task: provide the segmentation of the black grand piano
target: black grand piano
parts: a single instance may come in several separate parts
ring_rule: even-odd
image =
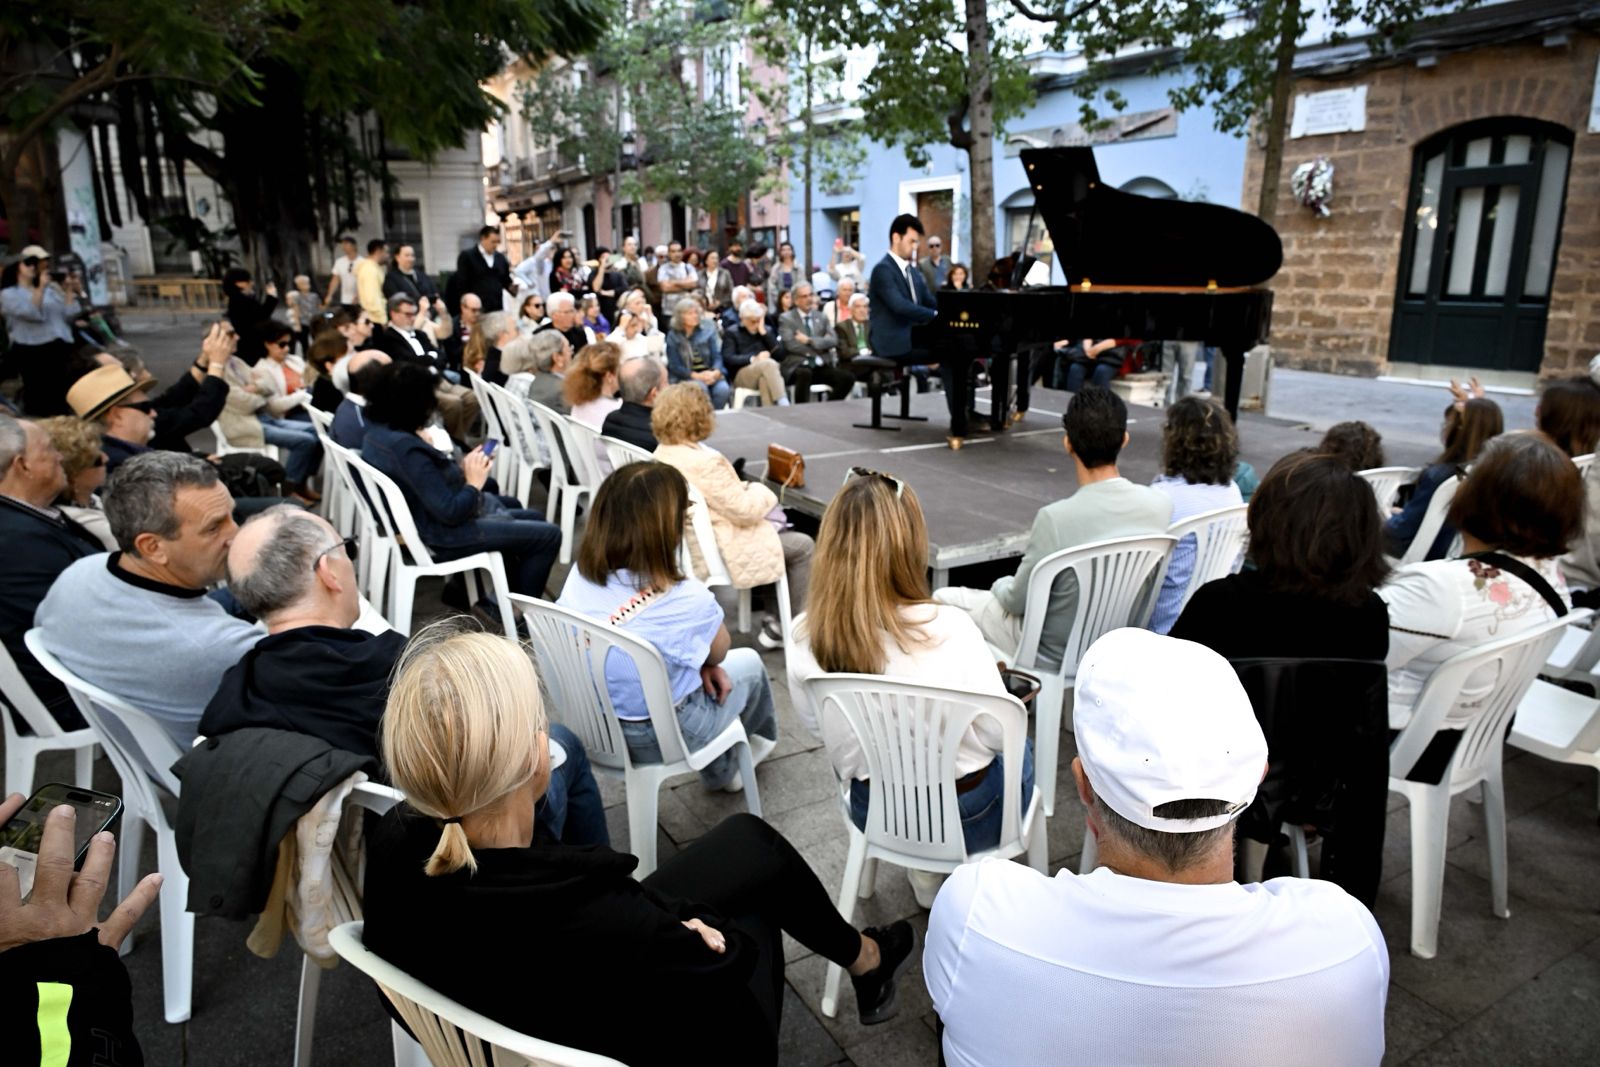
[[[1092,149],[1083,146],[1025,149],[1020,155],[1068,286],[1021,286],[1026,261],[1017,264],[1008,288],[937,292],[939,318],[913,330],[914,343],[940,360],[991,359],[992,426],[998,431],[1009,425],[1009,359],[1017,350],[1065,339],[1137,338],[1149,341],[1200,341],[1219,348],[1226,356],[1225,405],[1236,419],[1246,351],[1267,339],[1273,292],[1261,287],[1282,265],[1282,244],[1274,228],[1255,216],[1219,205],[1152,199],[1101,184]],[[955,375],[963,394],[969,389],[970,374]],[[970,409],[970,397],[962,395],[958,412]],[[951,445],[960,448],[960,435],[953,426]]]

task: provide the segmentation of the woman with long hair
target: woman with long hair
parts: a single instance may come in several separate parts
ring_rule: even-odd
[[[517,1031],[636,1064],[694,1062],[714,1047],[732,1063],[776,1064],[784,980],[784,932],[812,951],[851,970],[861,1022],[874,1025],[895,1016],[895,980],[912,952],[915,937],[905,921],[858,932],[841,918],[828,892],[792,845],[767,823],[746,813],[727,818],[640,881],[631,876],[638,860],[602,845],[568,847],[538,831],[533,810],[551,776],[548,723],[537,670],[525,649],[502,637],[434,627],[417,636],[399,663],[380,729],[384,766],[407,800],[386,814],[368,839],[364,942],[368,948],[429,987]]]
[[[1151,484],[1173,499],[1172,523],[1209,511],[1243,503],[1242,494],[1232,479],[1238,458],[1238,440],[1234,425],[1221,402],[1192,395],[1181,398],[1169,408],[1162,435],[1162,473]],[[1190,534],[1174,547],[1148,628],[1157,633],[1167,633],[1177,618],[1193,571],[1197,550],[1197,536]]]
[[[820,716],[807,697],[802,682],[823,673],[860,673],[890,676],[929,685],[1001,695],[1007,692],[988,644],[967,611],[932,600],[926,580],[928,549],[926,525],[916,492],[893,475],[852,467],[846,485],[833,497],[822,519],[806,611],[795,623],[795,640],[786,657],[791,698],[800,720],[821,740],[840,779],[850,783],[850,816],[859,828],[865,826],[871,787],[866,760],[855,734],[837,711],[827,710]],[[957,763],[959,804],[968,850],[980,850],[998,844],[1002,810],[1002,730],[990,717],[979,717],[961,740]],[[919,903],[928,908],[942,878],[908,870]],[[1030,796],[1035,782],[1031,741],[1021,771],[1023,798]]]
[[[574,293],[582,290],[582,281],[577,270],[576,252],[570,247],[561,247],[554,253],[552,269],[549,274],[549,292],[565,291]]]
[[[619,385],[618,377],[621,355],[620,347],[605,340],[581,348],[565,373],[563,385],[564,396],[571,417],[600,433],[606,415],[619,408],[622,402],[617,396]]]
[[[1481,397],[1462,398],[1446,409],[1441,433],[1443,449],[1437,458],[1422,472],[1404,508],[1387,520],[1385,536],[1390,554],[1397,557],[1405,554],[1422,523],[1433,495],[1439,485],[1475,461],[1489,441],[1504,431],[1502,410],[1491,400]],[[1424,557],[1430,561],[1445,557],[1456,533],[1455,528],[1446,521]]]

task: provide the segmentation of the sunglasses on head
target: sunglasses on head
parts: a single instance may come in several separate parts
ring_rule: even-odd
[[[357,559],[359,542],[353,538],[344,538],[341,542],[328,546],[314,557],[311,569],[314,574],[322,559],[328,554],[341,548],[344,549],[348,560],[353,564]]]
[[[876,477],[885,481],[894,487],[897,500],[902,497],[905,487],[904,481],[890,474],[861,466],[853,466],[847,470],[843,484],[847,485],[853,480],[860,478]]]

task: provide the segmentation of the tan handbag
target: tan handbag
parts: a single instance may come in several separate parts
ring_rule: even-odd
[[[785,488],[805,488],[805,458],[798,452],[776,444],[769,444],[767,459],[767,478]]]

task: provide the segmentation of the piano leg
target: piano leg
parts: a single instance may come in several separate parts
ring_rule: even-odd
[[[1224,405],[1230,416],[1237,425],[1245,361],[1245,350],[1237,348],[1225,348],[1220,350],[1218,358],[1222,359],[1225,378],[1224,393]]]

